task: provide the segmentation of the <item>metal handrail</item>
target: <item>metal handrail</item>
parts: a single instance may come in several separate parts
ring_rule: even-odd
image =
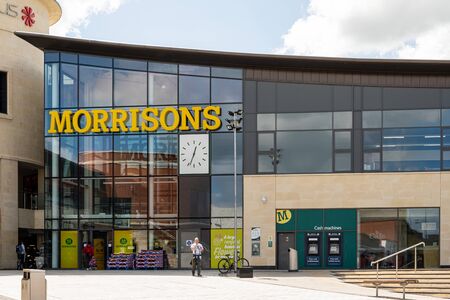
[[[372,267],[375,263],[377,268],[376,275],[376,279],[378,279],[379,271],[379,264],[380,262],[395,256],[396,260],[396,271],[395,276],[396,274],[396,279],[398,279],[398,255],[409,250],[414,248],[414,272],[416,272],[417,268],[417,247],[421,246],[425,247],[425,242],[421,242],[394,253],[379,259],[370,263]]]

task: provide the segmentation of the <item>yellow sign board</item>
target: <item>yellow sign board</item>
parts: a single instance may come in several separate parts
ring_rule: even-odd
[[[62,269],[74,269],[78,268],[78,231],[60,231],[60,244],[61,260],[60,264]]]
[[[292,216],[292,212],[289,210],[276,210],[276,223],[279,224],[285,224],[289,222],[291,220]]]
[[[190,108],[184,107],[174,108],[176,107],[155,108],[157,107],[122,109],[112,109],[108,110],[100,109],[89,110],[81,109],[74,112],[69,110],[61,112],[55,110],[49,111],[50,125],[48,132],[50,134],[63,133],[67,134],[74,133],[92,133],[125,132],[154,132],[161,128],[167,131],[171,131],[207,130],[213,131],[219,129],[221,125],[221,121],[219,117],[221,114],[221,107],[217,106],[208,106],[204,108],[200,106],[194,106]]]
[[[234,257],[234,229],[211,229],[211,268],[218,268],[218,263],[221,259],[226,257],[226,253],[230,255],[230,257]],[[237,229],[237,248],[240,253],[240,257],[243,257],[242,248],[242,229]]]
[[[105,250],[104,252],[105,246],[105,240],[103,239],[94,239],[94,256],[96,260],[98,270],[104,270],[105,266]]]
[[[133,242],[133,232],[130,230],[117,230],[115,231],[114,232],[114,253],[117,254],[121,253],[128,254],[132,254],[134,249]]]

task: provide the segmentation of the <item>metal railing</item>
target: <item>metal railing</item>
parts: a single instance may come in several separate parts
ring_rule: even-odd
[[[370,263],[372,267],[375,263],[376,265],[376,279],[378,279],[379,275],[379,264],[380,262],[395,256],[396,263],[396,267],[395,271],[396,279],[398,279],[398,255],[412,249],[414,249],[414,272],[416,272],[417,268],[417,247],[421,246],[425,247],[425,242],[421,242],[404,249],[384,257]]]

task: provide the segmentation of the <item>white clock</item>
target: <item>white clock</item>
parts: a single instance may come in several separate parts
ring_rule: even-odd
[[[179,160],[180,174],[205,174],[209,173],[209,134],[186,134],[184,135],[180,135],[179,154]]]

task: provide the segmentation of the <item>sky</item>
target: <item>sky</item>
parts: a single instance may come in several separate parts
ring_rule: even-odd
[[[450,59],[450,0],[239,0],[158,0],[58,0],[63,10],[62,19],[49,29],[51,34],[136,44],[240,52],[265,53],[288,55],[416,59]]]

